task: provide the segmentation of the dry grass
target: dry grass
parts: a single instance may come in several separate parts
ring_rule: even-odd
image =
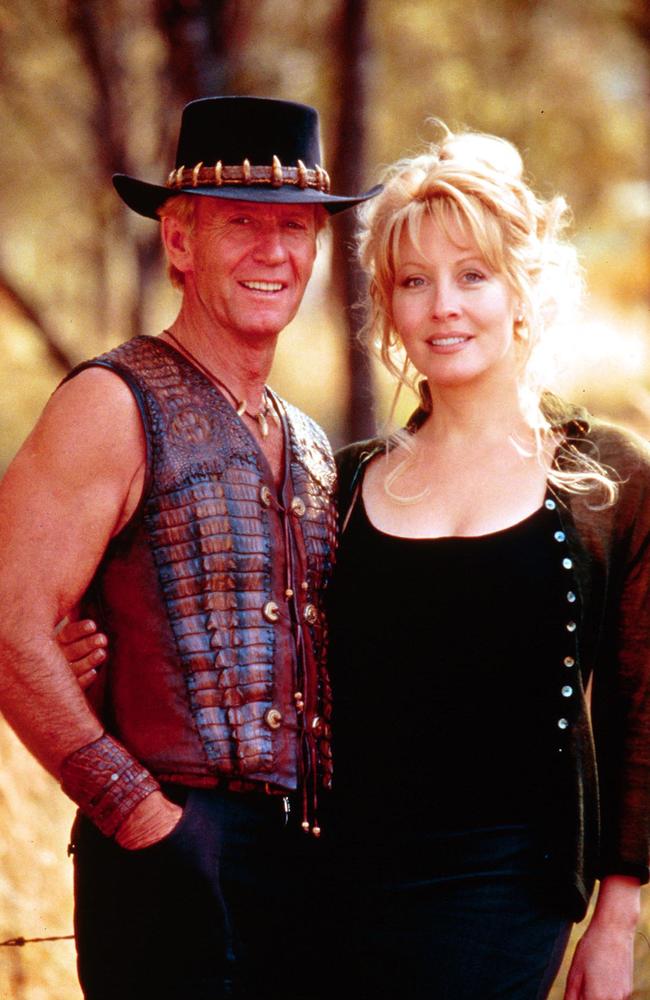
[[[53,780],[28,754],[2,721],[0,721],[0,894],[0,941],[19,936],[27,938],[70,934],[72,926],[72,866],[65,853],[74,809]],[[23,947],[0,947],[0,1000],[82,1000],[76,977],[74,944],[70,940],[48,943],[27,944]]]
[[[3,776],[0,792],[0,941],[19,936],[40,937],[69,934],[72,926],[72,866],[65,852],[74,810],[54,782],[34,761],[0,719],[0,772]],[[15,947],[0,947],[0,1000],[82,1000],[76,978],[74,944],[68,940]],[[644,915],[637,943],[636,987],[633,1000],[650,1000],[650,890],[644,891]],[[564,980],[568,966],[567,959],[549,1000],[562,1000]],[[579,926],[574,933],[574,942],[582,931]]]

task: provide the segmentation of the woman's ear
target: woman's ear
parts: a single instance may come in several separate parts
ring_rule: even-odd
[[[184,274],[192,269],[193,263],[192,245],[190,228],[182,221],[172,216],[165,216],[161,221],[163,243],[169,264]]]

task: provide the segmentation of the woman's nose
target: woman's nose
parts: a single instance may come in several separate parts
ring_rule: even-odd
[[[459,315],[460,308],[457,290],[451,284],[444,282],[440,282],[435,287],[433,292],[432,311],[433,318],[440,320]]]

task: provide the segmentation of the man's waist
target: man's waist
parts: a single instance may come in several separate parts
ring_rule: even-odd
[[[289,787],[268,781],[217,775],[198,776],[194,775],[162,774],[156,776],[161,785],[182,786],[192,788],[217,788],[223,791],[241,794],[278,795],[285,796],[296,790],[296,785]]]

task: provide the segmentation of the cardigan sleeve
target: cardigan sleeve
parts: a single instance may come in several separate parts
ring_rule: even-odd
[[[606,540],[601,536],[604,549],[608,552],[608,574],[603,633],[593,678],[592,711],[599,779],[601,826],[600,876],[618,874],[637,876],[643,884],[649,881],[650,833],[650,448],[632,435],[611,429],[600,441],[599,458],[616,469],[621,477],[618,500],[609,512],[600,512],[600,522],[608,525]]]

